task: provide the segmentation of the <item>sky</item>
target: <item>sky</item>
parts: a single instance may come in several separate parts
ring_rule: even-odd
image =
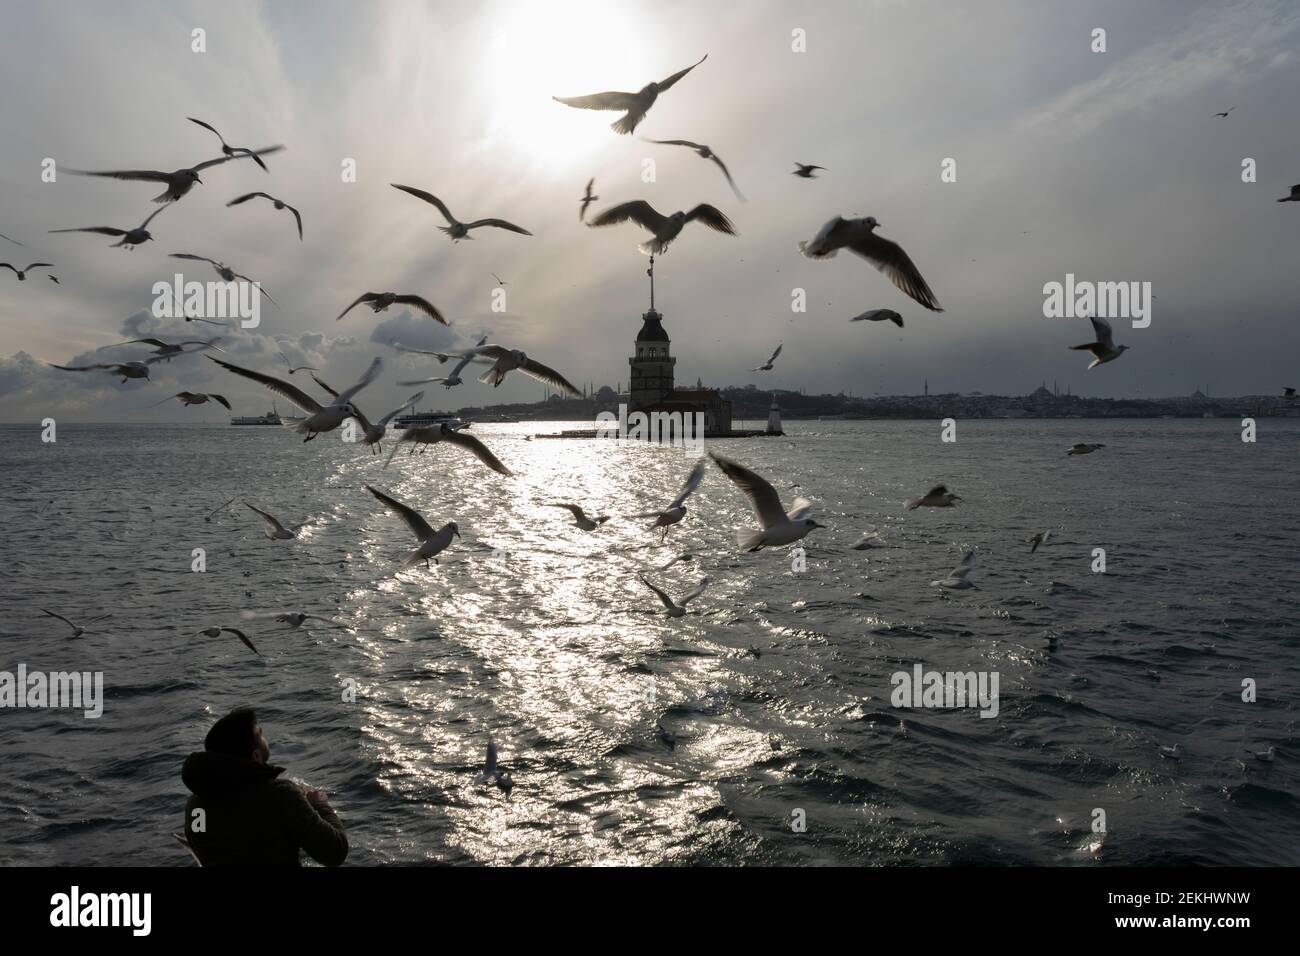
[[[712,202],[736,223],[735,238],[690,224],[656,265],[656,303],[672,341],[678,381],[882,395],[945,391],[1026,394],[1044,381],[1089,397],[1269,394],[1300,384],[1297,250],[1300,204],[1276,203],[1300,177],[1300,6],[1289,0],[1248,2],[1007,0],[991,2],[632,0],[449,2],[9,2],[0,35],[0,234],[0,262],[53,261],[60,284],[0,271],[0,421],[221,421],[223,408],[149,405],[181,390],[221,392],[245,415],[270,409],[272,394],[194,354],[154,368],[150,383],[49,368],[145,357],[143,347],[97,350],[132,337],[193,338],[197,326],[152,317],[155,281],[215,279],[206,266],[166,258],[177,251],[213,257],[260,281],[280,306],[265,305],[259,328],[223,331],[224,360],[284,377],[279,348],[338,388],[355,382],[375,355],[385,359],[383,376],[357,398],[373,419],[412,392],[395,382],[446,371],[389,345],[447,349],[470,345],[481,333],[555,368],[579,385],[623,385],[648,291],[638,226],[585,229],[576,215],[585,182],[595,176],[596,210],[642,198],[664,213]],[[1045,318],[1043,285],[1073,274],[1080,280],[1150,282],[1155,299],[1149,328],[1113,322],[1124,357],[1093,371],[1069,346],[1092,340],[1085,318]],[[158,184],[73,176],[63,169],[177,169],[220,155],[217,139],[185,118],[209,121],[235,146],[285,145],[263,172],[245,159],[204,170],[203,183],[152,222],[154,241],[127,252],[103,236],[47,230],[91,225],[136,226],[153,210]],[[797,249],[833,216],[874,216],[916,263],[946,311],[922,310],[858,256],[809,261]],[[569,109],[550,97],[642,88],[707,55],[708,59],[658,101],[632,137],[608,129],[619,114]],[[515,375],[496,390],[472,380],[448,393],[433,385],[422,408],[542,399],[543,386]],[[436,193],[461,220],[499,216],[531,229],[532,238],[487,228],[453,244],[435,209],[390,187],[396,181]],[[452,321],[448,328],[406,311],[337,313],[364,291],[423,294]],[[724,159],[747,201],[739,201],[714,165],[684,148],[649,144],[642,137],[703,141]],[[257,201],[227,209],[228,200],[258,189],[301,209],[306,239],[299,241],[290,215]],[[898,309],[906,326],[847,321],[869,308]],[[827,167],[812,181],[791,176],[795,161]],[[750,372],[781,342],[785,347],[772,372]],[[494,311],[495,272],[506,281],[504,312]],[[343,182],[343,160],[356,160],[356,182]],[[1242,182],[1243,160],[1254,160],[1257,182]],[[807,311],[792,311],[795,289],[806,291]],[[55,182],[42,181],[43,160],[55,160]],[[205,30],[206,51],[193,51],[193,30]],[[941,179],[945,159],[955,160],[955,182]],[[1093,52],[1096,28],[1105,29],[1105,52]]]

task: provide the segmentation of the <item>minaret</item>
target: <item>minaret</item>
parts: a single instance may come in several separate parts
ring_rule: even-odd
[[[773,393],[766,430],[766,434],[771,435],[783,435],[783,431],[780,416],[780,411],[775,392]]]
[[[654,259],[652,255],[647,273],[650,280],[650,309],[642,315],[643,324],[634,343],[634,355],[630,357],[629,410],[635,410],[651,406],[668,397],[674,389],[674,372],[675,360],[670,353],[670,339],[661,324],[661,316],[654,308],[654,282],[653,273]]]

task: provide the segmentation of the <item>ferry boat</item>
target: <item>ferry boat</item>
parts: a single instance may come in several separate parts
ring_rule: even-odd
[[[278,426],[283,424],[277,410],[273,410],[261,416],[236,416],[231,418],[231,425],[269,425]]]
[[[416,412],[400,416],[393,421],[393,429],[406,429],[416,427],[423,427],[441,424],[446,424],[455,428],[469,428],[471,423],[465,422],[450,414],[442,412]]]

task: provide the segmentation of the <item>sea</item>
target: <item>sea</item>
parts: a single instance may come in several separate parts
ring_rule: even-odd
[[[0,708],[0,864],[194,866],[172,835],[183,830],[182,762],[216,719],[236,706],[252,706],[285,776],[325,790],[348,829],[351,865],[619,865],[1072,866],[1300,864],[1300,796],[1296,701],[1300,680],[1300,420],[1261,418],[1249,443],[1238,419],[959,421],[948,443],[938,421],[786,421],[785,435],[709,441],[707,447],[763,474],[789,508],[802,495],[820,524],[798,548],[740,552],[734,532],[757,526],[745,496],[713,465],[665,541],[638,514],[667,506],[700,450],[612,440],[541,439],[574,423],[473,424],[475,433],[516,473],[505,478],[448,444],[389,459],[331,433],[305,444],[282,428],[224,425],[60,425],[52,443],[34,426],[1,426],[0,672],[102,672],[102,716],[70,708]],[[951,699],[896,701],[894,689],[920,665],[923,673],[997,675],[997,712]],[[417,508],[434,527],[455,520],[462,536],[432,566],[402,567],[413,535],[365,489],[368,483]],[[683,618],[670,618],[640,575],[677,597],[710,580]],[[302,527],[295,540],[269,540],[246,502]],[[905,510],[903,503],[942,483],[962,498],[954,508]],[[514,789],[475,783],[492,739]],[[968,591],[932,586],[974,550]],[[557,503],[575,503],[610,520],[588,534]],[[261,656],[227,633],[212,639],[196,632],[215,625],[242,628]],[[79,637],[43,607],[80,623],[107,614]],[[288,610],[318,615],[297,629],[274,619]],[[1090,456],[1066,456],[1075,441],[1105,444]],[[877,546],[853,550],[866,531]]]

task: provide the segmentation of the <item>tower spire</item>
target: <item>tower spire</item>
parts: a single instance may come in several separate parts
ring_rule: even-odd
[[[647,270],[647,274],[650,280],[650,311],[654,312],[654,277],[653,273],[654,263],[654,256],[650,255],[649,266]]]

